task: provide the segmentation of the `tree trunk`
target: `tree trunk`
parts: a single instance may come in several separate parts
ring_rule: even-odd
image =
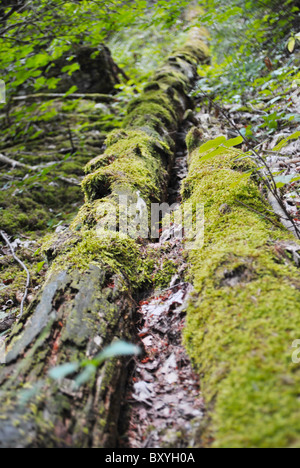
[[[118,433],[118,420],[127,372],[127,360],[117,358],[106,362],[87,384],[77,389],[73,385],[76,374],[55,383],[47,375],[50,368],[63,363],[76,361],[92,357],[116,338],[133,340],[131,316],[135,309],[134,295],[147,284],[151,267],[140,244],[124,233],[103,231],[101,222],[114,214],[120,192],[131,193],[134,202],[138,191],[147,204],[164,200],[170,171],[173,161],[174,139],[185,112],[191,103],[187,94],[196,79],[198,63],[207,59],[207,49],[197,30],[193,30],[186,45],[172,55],[156,73],[140,98],[135,99],[129,107],[123,130],[116,131],[108,136],[106,153],[91,161],[86,168],[88,173],[83,183],[86,201],[69,230],[51,239],[45,249],[52,266],[43,290],[13,330],[11,341],[7,349],[6,364],[0,368],[0,396],[1,408],[0,447],[114,447]],[[23,389],[32,389],[25,404]]]
[[[120,84],[119,75],[122,71],[115,63],[108,48],[104,45],[100,48],[95,48],[73,45],[72,49],[69,53],[65,54],[58,60],[49,64],[43,74],[47,79],[52,77],[61,78],[55,92],[62,93],[68,92],[71,87],[75,85],[78,93],[100,93],[107,94],[113,92],[115,85]],[[77,63],[80,67],[70,77],[67,72],[63,73],[62,70],[66,65],[72,65]],[[67,60],[70,55],[75,57],[71,60]]]

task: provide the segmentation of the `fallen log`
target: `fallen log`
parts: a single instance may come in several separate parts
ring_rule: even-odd
[[[207,152],[200,152],[201,131],[193,128],[187,138],[190,154],[189,174],[184,183],[183,193],[186,202],[204,203],[205,213],[205,236],[204,245],[190,251],[195,290],[188,308],[185,341],[187,349],[201,376],[202,391],[206,402],[207,411],[206,424],[202,424],[197,437],[198,445],[219,448],[261,448],[300,447],[299,373],[300,303],[299,241],[279,224],[276,218],[272,219],[267,201],[263,200],[255,180],[245,173],[254,165],[250,159],[242,158],[238,152],[220,147],[211,158]]]
[[[131,193],[133,202],[151,203],[164,200],[173,158],[176,134],[185,112],[191,103],[188,93],[197,76],[197,65],[208,58],[207,47],[195,29],[184,47],[175,52],[155,74],[141,96],[130,104],[123,128],[109,135],[106,142],[107,148],[104,154],[91,161],[86,168],[87,174],[83,182],[86,201],[70,228],[49,241],[44,250],[52,265],[44,288],[14,328],[7,349],[5,366],[0,367],[0,420],[0,447],[115,447],[118,431],[118,420],[127,372],[127,360],[119,358],[106,362],[86,384],[78,389],[74,384],[76,373],[57,382],[48,378],[49,369],[60,364],[91,358],[116,339],[133,340],[132,315],[136,307],[134,297],[138,290],[148,284],[152,264],[142,254],[140,244],[126,233],[103,231],[101,222],[111,218],[118,206],[119,192]],[[30,391],[25,404],[22,396],[24,388]]]

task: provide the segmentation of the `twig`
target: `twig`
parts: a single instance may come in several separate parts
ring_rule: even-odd
[[[272,154],[274,156],[281,156],[279,155],[283,153],[273,151],[273,150],[262,149],[261,151],[263,151],[265,153]]]
[[[284,164],[288,165],[291,164],[295,164],[300,163],[300,158],[298,158],[289,160],[288,159],[284,161],[280,161],[280,165],[281,163]]]
[[[24,168],[28,169],[30,167],[25,164],[19,162],[11,159],[7,157],[2,154],[0,154],[0,162],[7,164],[13,167],[13,168],[17,167]]]
[[[262,146],[262,145],[270,140],[270,138],[267,138],[267,139],[263,141],[256,146],[255,147],[254,149],[256,150],[260,149],[258,148]]]
[[[24,164],[0,154],[0,162],[7,164],[13,167],[13,168],[17,167],[31,171],[36,171],[52,166],[58,165],[63,162],[53,162],[45,164],[46,165],[31,166]],[[78,186],[79,185],[79,181],[77,179],[73,178],[69,178],[62,176],[58,176],[57,179],[69,184]]]
[[[20,309],[20,314],[18,315],[18,319],[22,317],[23,313],[24,304],[28,294],[28,291],[30,283],[30,274],[28,269],[26,266],[16,255],[13,247],[9,240],[9,239],[7,235],[4,231],[0,230],[0,233],[4,241],[5,241],[11,252],[13,257],[18,264],[24,269],[27,275],[26,285],[24,294],[21,302]]]
[[[291,232],[297,237],[297,231],[296,231],[294,226],[289,219],[285,218],[284,215],[285,214],[277,200],[271,192],[269,192],[268,197],[269,202],[272,207],[274,211],[280,218],[281,219],[281,223]]]
[[[69,123],[68,125],[68,130],[69,138],[72,150],[72,153],[75,153],[76,152],[76,148],[75,148],[73,139],[71,129]]]
[[[58,179],[63,182],[65,182],[71,185],[78,186],[79,186],[80,182],[77,179],[73,178],[68,178],[63,176],[59,176]]]

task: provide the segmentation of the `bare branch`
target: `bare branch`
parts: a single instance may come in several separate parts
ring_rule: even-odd
[[[2,154],[0,154],[0,162],[7,164],[13,167],[13,168],[17,167],[28,170],[29,171],[37,171],[45,168],[51,166],[59,165],[62,162],[53,162],[42,165],[34,166],[30,166],[19,162],[15,160],[11,159],[7,157]],[[73,178],[67,178],[63,176],[58,176],[57,179],[61,180],[61,181],[69,184],[72,185],[78,186],[80,182],[77,179]]]

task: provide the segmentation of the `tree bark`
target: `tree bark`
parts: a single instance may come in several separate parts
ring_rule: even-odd
[[[78,389],[74,388],[75,374],[57,383],[48,378],[49,369],[59,364],[91,358],[115,339],[134,340],[131,318],[136,306],[134,299],[138,289],[145,286],[149,272],[138,242],[121,233],[99,235],[99,219],[104,215],[112,213],[121,190],[140,193],[146,203],[164,200],[173,158],[175,136],[186,110],[191,104],[188,93],[197,76],[197,64],[207,60],[208,52],[199,32],[193,30],[185,46],[175,52],[155,74],[140,98],[134,100],[129,107],[123,130],[118,130],[108,136],[106,153],[91,161],[86,168],[88,173],[83,183],[86,202],[69,229],[51,240],[45,248],[48,258],[52,265],[44,288],[13,330],[6,356],[6,364],[0,367],[0,398],[1,408],[0,447],[113,447],[116,443],[120,405],[125,388],[128,360],[117,358],[106,362],[89,382]],[[23,389],[32,389],[25,403]]]

